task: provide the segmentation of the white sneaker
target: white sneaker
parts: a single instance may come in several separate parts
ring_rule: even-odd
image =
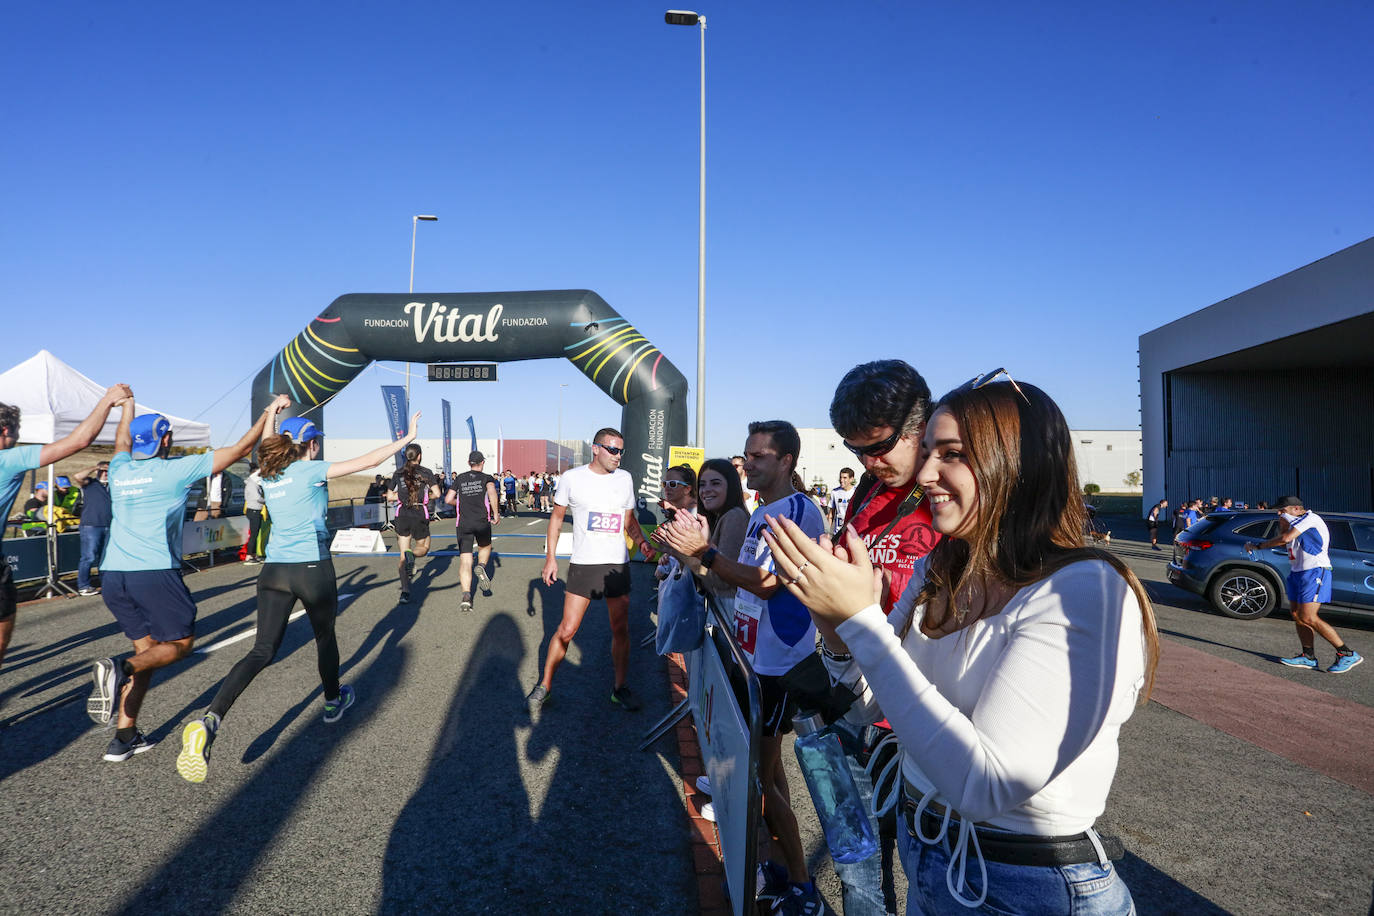
[[[712,794],[710,781],[707,775],[698,776],[695,782],[695,786],[699,792],[708,796]]]
[[[701,807],[701,817],[709,822],[714,823],[716,822],[713,803],[707,802]]]

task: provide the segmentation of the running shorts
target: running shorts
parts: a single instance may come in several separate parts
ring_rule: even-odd
[[[1292,604],[1308,603],[1325,603],[1330,601],[1332,596],[1332,570],[1323,568],[1290,572],[1287,578],[1287,597]]]
[[[401,537],[407,537],[415,539],[424,539],[430,537],[429,519],[420,512],[412,512],[404,509],[394,520],[394,529],[396,534]]]
[[[475,545],[480,548],[485,548],[490,546],[492,542],[492,531],[490,523],[479,527],[471,527],[461,526],[457,528],[457,548],[460,553],[470,553]]]
[[[628,564],[570,564],[566,584],[566,591],[571,594],[592,600],[604,598],[616,598],[628,595],[630,590],[630,577]]]
[[[761,735],[765,737],[788,734],[792,729],[792,719],[796,711],[796,703],[788,689],[783,683],[783,676],[757,674],[760,687],[761,713]]]
[[[150,636],[161,643],[193,636],[197,608],[179,570],[163,570],[102,571],[101,583],[104,602],[128,638],[134,640]]]

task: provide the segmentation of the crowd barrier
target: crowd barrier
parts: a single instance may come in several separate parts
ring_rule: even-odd
[[[250,524],[245,516],[238,515],[197,521],[189,520],[183,524],[182,543],[182,557],[209,555],[212,559],[216,551],[238,548],[246,542]],[[47,537],[18,537],[11,527],[7,532],[3,547],[5,561],[11,568],[14,582],[21,583],[43,580],[48,576]],[[326,514],[326,524],[331,531],[343,528],[377,525],[383,523],[386,508],[385,504],[364,502],[361,498],[331,501]],[[57,548],[57,576],[76,572],[80,561],[80,535],[77,529],[54,535]]]

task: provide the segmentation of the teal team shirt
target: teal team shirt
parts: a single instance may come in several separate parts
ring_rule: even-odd
[[[3,541],[6,527],[3,523],[8,519],[12,506],[22,486],[24,474],[40,466],[42,445],[26,445],[0,451],[0,542]]]
[[[102,572],[180,569],[182,553],[182,532],[188,489],[194,482],[211,475],[213,468],[212,452],[178,458],[134,460],[129,452],[119,452],[112,458],[109,468],[109,487],[113,517]]]
[[[289,465],[275,480],[262,479],[264,500],[272,526],[267,548],[266,563],[314,562],[328,557],[328,535],[325,519],[328,500],[327,479],[328,463],[323,461],[298,460]]]

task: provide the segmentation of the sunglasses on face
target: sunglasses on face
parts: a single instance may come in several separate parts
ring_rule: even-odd
[[[842,440],[845,447],[858,458],[869,457],[879,457],[886,454],[892,450],[903,435],[902,430],[898,428],[889,436],[878,442],[863,446],[856,446],[846,440]]]
[[[614,447],[605,445],[598,443],[594,443],[594,447],[602,449],[613,456],[618,456],[622,454],[625,448],[621,447]]]
[[[684,481],[674,480],[665,480],[663,483],[663,488],[668,489],[675,490],[679,488],[687,488],[691,485]]]
[[[1018,395],[1029,405],[1029,399],[1010,375],[1005,368],[999,368],[982,374],[970,380],[961,387],[970,390],[976,390],[987,385],[1004,375]]]

